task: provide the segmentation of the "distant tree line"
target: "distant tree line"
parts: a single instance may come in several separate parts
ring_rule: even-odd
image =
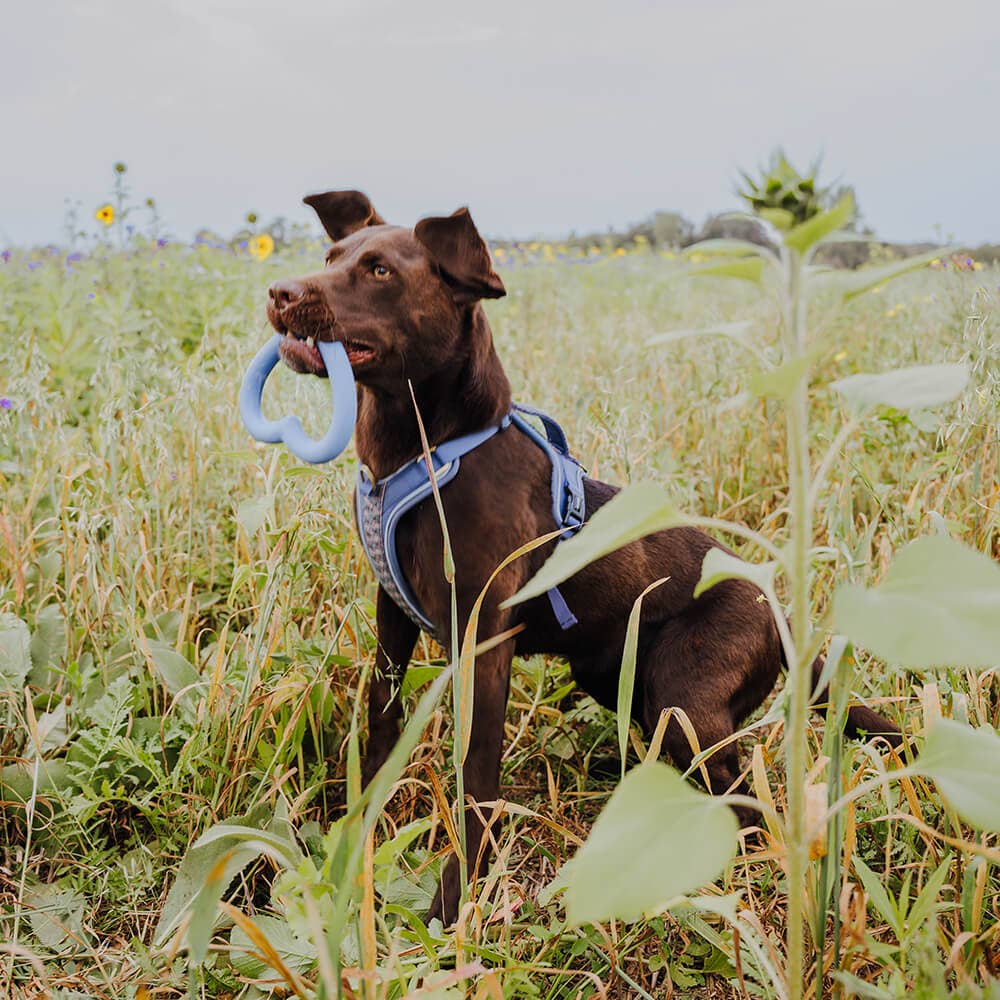
[[[572,233],[561,243],[574,250],[585,250],[593,246],[614,249],[645,244],[659,250],[682,250],[701,241],[720,238],[739,239],[766,246],[773,245],[767,230],[761,223],[741,213],[720,213],[709,216],[700,227],[679,211],[658,211],[645,219],[620,229],[610,228],[604,232]],[[855,219],[847,229],[859,239],[828,244],[820,248],[816,256],[817,263],[839,268],[856,268],[873,261],[909,256],[932,249],[936,244],[932,242],[894,243],[879,239],[857,209]],[[1000,244],[985,244],[975,248],[965,248],[974,259],[987,263],[1000,262]],[[827,192],[825,199],[831,206],[847,193],[854,194],[850,186],[840,186]],[[501,245],[524,241],[491,241]]]

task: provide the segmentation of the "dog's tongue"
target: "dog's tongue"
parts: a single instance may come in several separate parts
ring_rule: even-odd
[[[326,376],[328,372],[322,355],[316,343],[310,343],[289,332],[284,335],[280,347],[281,357],[295,370],[303,373],[307,372],[319,376]]]
[[[372,359],[375,353],[373,349],[362,345],[347,342],[345,345],[347,356],[352,366],[359,365]]]
[[[317,372],[327,373],[326,365],[322,355],[318,347],[313,345],[306,344],[305,347],[310,363],[314,367]]]

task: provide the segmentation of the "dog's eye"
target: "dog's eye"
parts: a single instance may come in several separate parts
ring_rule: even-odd
[[[392,273],[388,267],[380,263],[375,263],[371,269],[371,274],[375,277],[381,279],[385,279],[390,277]]]

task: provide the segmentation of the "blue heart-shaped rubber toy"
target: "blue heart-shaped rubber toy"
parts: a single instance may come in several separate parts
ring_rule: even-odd
[[[301,460],[315,464],[330,461],[342,453],[351,439],[357,416],[357,396],[352,369],[343,344],[339,342],[318,341],[317,345],[326,367],[331,388],[332,410],[331,422],[325,435],[317,440],[310,438],[305,432],[298,418],[290,414],[272,422],[263,416],[261,406],[265,383],[279,360],[279,346],[283,339],[281,334],[276,334],[259,351],[246,371],[239,394],[239,407],[244,424],[255,439],[268,443],[283,443]]]

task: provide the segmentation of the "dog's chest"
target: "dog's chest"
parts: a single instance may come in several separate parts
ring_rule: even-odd
[[[433,625],[422,612],[410,587],[396,551],[395,530],[402,515],[424,498],[417,499],[412,495],[394,503],[389,491],[382,484],[369,489],[360,479],[355,494],[355,511],[357,528],[368,560],[381,586],[392,600],[418,627],[434,634]]]

